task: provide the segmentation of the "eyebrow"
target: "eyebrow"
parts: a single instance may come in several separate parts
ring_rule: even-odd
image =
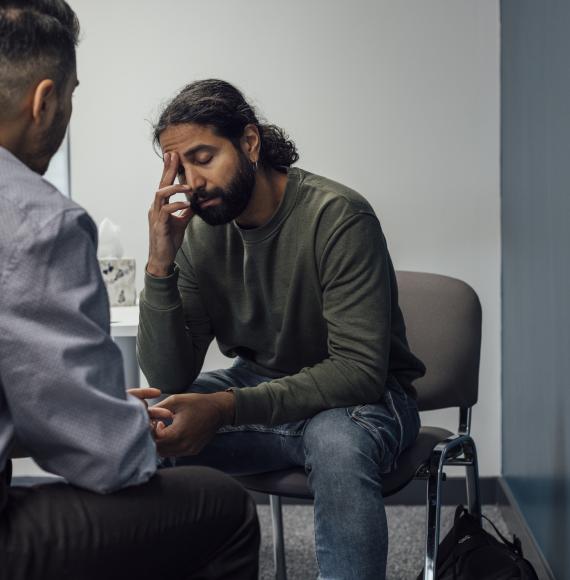
[[[216,147],[211,145],[203,144],[199,144],[184,152],[183,156],[186,158],[190,158],[191,157],[195,154],[201,151],[205,151],[214,152],[216,149]]]

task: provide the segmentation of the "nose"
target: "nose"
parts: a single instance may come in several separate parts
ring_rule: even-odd
[[[197,168],[186,166],[185,169],[185,176],[187,185],[189,185],[193,193],[195,190],[205,189],[206,181]]]

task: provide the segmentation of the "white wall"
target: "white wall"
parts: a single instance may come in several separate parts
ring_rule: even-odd
[[[72,126],[72,196],[89,210],[98,223],[106,215],[123,227],[125,250],[138,259],[140,288],[147,250],[146,213],[159,178],[162,165],[151,149],[149,119],[155,118],[160,105],[186,83],[197,78],[220,77],[236,84],[257,104],[268,120],[285,127],[296,141],[302,156],[299,166],[351,185],[369,198],[382,221],[397,268],[436,272],[463,278],[475,287],[483,303],[484,323],[480,401],[474,413],[474,433],[479,443],[482,475],[499,474],[500,434],[499,92],[499,0],[295,0],[285,3],[274,0],[222,0],[203,2],[184,0],[129,0],[111,1],[69,0],[80,19],[84,35],[78,53],[80,86],[76,93]],[[456,428],[456,415],[445,412],[423,418]]]
[[[43,177],[50,182],[66,196],[70,196],[70,184],[69,145],[68,133],[58,150],[51,160],[47,171]]]

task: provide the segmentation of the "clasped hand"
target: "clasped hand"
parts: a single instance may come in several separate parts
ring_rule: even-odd
[[[158,423],[167,420],[171,420],[173,416],[171,412],[167,409],[165,409],[155,406],[149,407],[146,399],[157,399],[161,394],[160,389],[151,387],[143,387],[141,388],[131,388],[127,389],[127,392],[141,401],[147,410],[151,426],[154,432]]]
[[[149,416],[156,417],[163,413],[167,413],[171,419],[171,424],[166,424],[161,420],[156,421],[154,429],[154,436],[158,451],[161,456],[174,456],[197,455],[213,437],[219,428],[233,422],[235,407],[234,395],[230,392],[220,392],[211,394],[202,394],[194,393],[173,395],[149,408]]]

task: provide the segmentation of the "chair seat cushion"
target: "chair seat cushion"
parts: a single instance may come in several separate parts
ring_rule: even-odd
[[[453,435],[453,433],[445,429],[434,427],[422,427],[418,436],[414,444],[403,452],[398,459],[397,464],[397,469],[391,472],[383,477],[383,495],[388,496],[397,492],[407,485],[414,477],[418,469],[423,465],[429,464],[431,454],[436,445],[442,441]]]
[[[383,495],[388,496],[397,492],[413,479],[418,469],[428,463],[432,451],[437,444],[454,434],[444,429],[433,427],[422,427],[414,445],[404,451],[398,459],[397,469],[383,477]],[[247,489],[267,494],[304,499],[309,499],[313,497],[308,485],[308,480],[303,467],[243,476],[234,477]]]

